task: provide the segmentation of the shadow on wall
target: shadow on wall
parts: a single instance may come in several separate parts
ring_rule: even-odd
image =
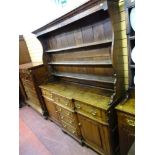
[[[28,49],[31,59],[32,62],[41,62],[42,64],[42,60],[43,48],[40,42],[35,35],[31,33],[28,33],[23,35],[27,45]]]

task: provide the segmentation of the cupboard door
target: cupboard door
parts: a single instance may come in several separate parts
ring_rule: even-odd
[[[89,145],[95,149],[101,151],[99,152],[103,152],[102,141],[101,142],[100,127],[101,127],[100,124],[94,121],[79,114],[78,113],[79,126],[80,124],[82,135],[83,137],[85,142]]]

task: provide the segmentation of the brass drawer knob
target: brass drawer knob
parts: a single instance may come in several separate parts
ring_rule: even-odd
[[[94,116],[96,116],[97,112],[96,114],[96,111],[92,111],[91,114]]]
[[[81,126],[81,123],[78,123],[78,126]]]
[[[134,120],[128,119],[126,119],[128,124],[129,125],[134,127],[135,125],[135,124]]]
[[[65,103],[66,107],[68,104],[69,103]]]
[[[62,119],[65,117],[61,116],[61,120]]]
[[[76,105],[76,108],[79,109],[82,107],[80,105]]]

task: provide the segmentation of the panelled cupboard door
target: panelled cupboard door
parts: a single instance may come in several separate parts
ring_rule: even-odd
[[[89,145],[96,149],[101,151],[102,153],[103,151],[103,147],[101,138],[100,129],[100,124],[94,121],[79,114],[78,113],[78,118],[81,129],[82,135],[84,139],[85,142]]]

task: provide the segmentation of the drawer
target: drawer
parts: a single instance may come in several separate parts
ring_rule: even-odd
[[[94,107],[90,105],[88,105],[84,103],[79,101],[75,101],[74,104],[75,102],[75,110],[81,114],[85,114],[84,115],[94,119],[97,121],[105,122],[106,123],[108,122],[108,118],[105,112],[106,111],[104,111],[101,109]]]
[[[29,80],[27,81],[32,80],[32,78],[31,71],[27,71],[26,69],[26,72],[22,72],[20,73],[20,77],[25,80]]]
[[[39,99],[31,94],[29,94],[28,97],[30,100],[34,101],[39,103],[40,102]]]
[[[133,128],[134,130],[135,126],[135,120],[134,116],[130,115],[129,115],[125,113],[118,112],[117,114],[118,116],[118,121],[120,124],[124,124],[126,126],[130,128]]]
[[[73,135],[75,135],[77,137],[81,136],[81,133],[79,128],[74,128],[69,125],[63,121],[61,121],[63,128],[67,130],[67,131]]]
[[[73,110],[74,108],[74,106],[71,99],[66,98],[58,95],[57,94],[53,94],[53,100],[57,103],[68,108]]]
[[[34,104],[38,106],[41,106],[39,100],[35,99],[37,98],[29,97],[29,100]]]
[[[61,121],[63,121],[70,125],[71,126],[75,128],[77,128],[78,127],[78,123],[77,118],[75,114],[73,114],[73,117],[69,117],[66,115],[64,115],[60,113],[60,117]]]
[[[25,87],[26,94],[29,94],[37,98],[38,98],[38,97],[35,91],[31,89],[31,91],[29,88]]]
[[[27,87],[31,89],[35,89],[34,85],[32,81],[22,80],[24,87]]]
[[[71,118],[74,118],[75,117],[75,113],[67,110],[59,106],[57,106],[57,110],[58,110],[61,116],[67,116]]]
[[[53,99],[53,96],[51,92],[47,90],[41,89],[42,93],[42,95],[47,97],[51,99]]]

